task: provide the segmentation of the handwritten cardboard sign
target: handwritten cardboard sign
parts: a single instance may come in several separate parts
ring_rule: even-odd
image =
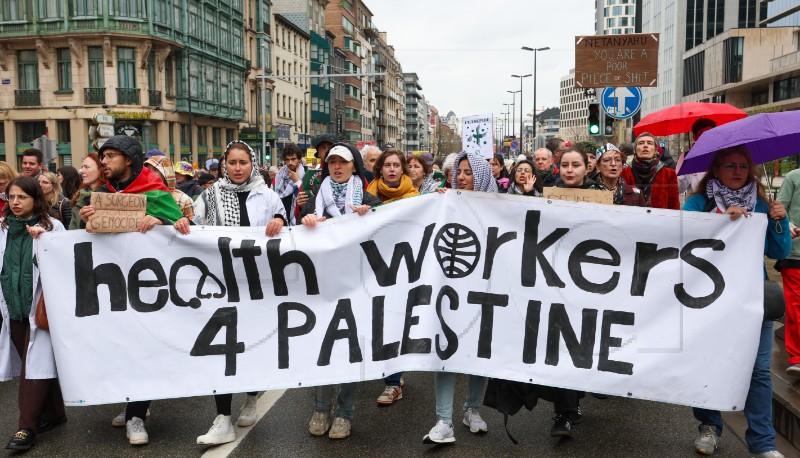
[[[574,202],[579,202],[605,204],[613,205],[613,196],[611,191],[569,188],[545,187],[543,193],[543,197],[552,200],[558,200]]]
[[[90,204],[95,208],[95,212],[88,220],[86,226],[87,232],[113,233],[137,231],[139,223],[146,214],[146,196],[137,194],[103,193],[92,192],[90,200]]]
[[[576,36],[575,41],[575,88],[632,87],[656,87],[658,83],[658,63],[659,33],[654,33],[638,34],[589,36]]]

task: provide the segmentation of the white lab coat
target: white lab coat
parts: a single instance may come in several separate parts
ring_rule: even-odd
[[[35,312],[42,290],[39,267],[34,262],[33,269],[33,286],[34,290],[32,306],[29,316],[30,334],[26,360],[26,379],[48,379],[57,378],[57,373],[54,355],[49,331],[37,328],[35,321]],[[0,381],[7,381],[21,374],[21,360],[11,340],[9,310],[0,287],[0,312],[3,318],[2,326],[0,330]],[[4,252],[6,247],[7,235],[7,229],[0,229],[0,272],[2,269]],[[51,218],[53,226],[52,231],[65,231],[64,227],[60,221]],[[34,239],[33,248],[33,255],[36,256],[38,242]]]

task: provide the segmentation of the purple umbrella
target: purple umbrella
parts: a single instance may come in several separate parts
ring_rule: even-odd
[[[717,151],[742,144],[749,149],[754,163],[760,164],[791,155],[800,154],[800,111],[788,111],[786,112],[758,114],[719,126],[703,133],[687,154],[678,175],[707,171]]]

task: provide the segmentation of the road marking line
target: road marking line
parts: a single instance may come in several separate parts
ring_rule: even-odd
[[[256,421],[253,425],[246,427],[242,427],[234,426],[236,431],[237,436],[235,441],[217,446],[212,447],[202,455],[202,458],[226,458],[235,450],[242,441],[264,416],[284,394],[287,390],[266,391],[257,401],[257,417]]]

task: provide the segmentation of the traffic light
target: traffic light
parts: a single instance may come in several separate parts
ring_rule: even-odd
[[[599,103],[595,102],[590,102],[588,105],[588,133],[593,136],[600,135],[600,108]]]
[[[614,126],[615,118],[612,117],[605,113],[604,118],[604,122],[603,127],[605,136],[613,136],[614,134]]]

